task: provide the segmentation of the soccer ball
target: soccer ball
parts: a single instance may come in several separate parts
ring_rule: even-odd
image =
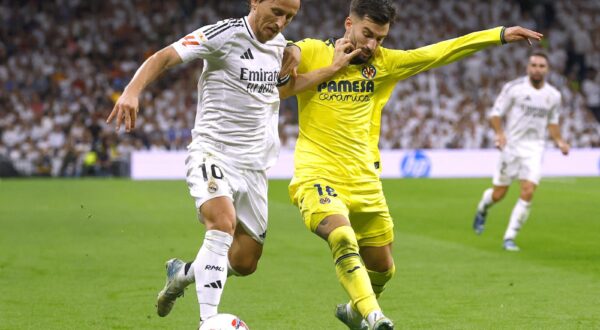
[[[231,314],[218,314],[213,316],[202,322],[199,330],[250,330],[246,323],[236,316]]]

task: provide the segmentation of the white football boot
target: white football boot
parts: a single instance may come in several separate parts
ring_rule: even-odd
[[[164,317],[168,315],[172,309],[177,298],[184,295],[184,290],[190,283],[185,278],[183,272],[184,272],[185,262],[179,259],[173,258],[166,262],[167,279],[164,288],[159,292],[156,305],[157,309],[157,313],[160,317]]]
[[[335,316],[351,330],[368,330],[368,325],[366,321],[359,315],[355,317],[351,314],[356,314],[357,313],[347,310],[352,307],[347,303],[345,304],[341,304],[337,305],[335,312]]]

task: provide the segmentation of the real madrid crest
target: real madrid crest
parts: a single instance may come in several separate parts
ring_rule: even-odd
[[[372,79],[376,76],[377,71],[375,67],[371,64],[367,64],[363,65],[361,72],[364,78],[371,80]]]
[[[208,184],[208,185],[207,189],[209,193],[214,193],[218,190],[218,186],[214,181],[210,181]]]

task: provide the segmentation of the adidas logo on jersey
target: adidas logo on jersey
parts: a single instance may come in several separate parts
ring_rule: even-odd
[[[254,59],[254,57],[252,53],[250,48],[248,48],[246,52],[242,53],[244,54],[239,57],[242,59]]]

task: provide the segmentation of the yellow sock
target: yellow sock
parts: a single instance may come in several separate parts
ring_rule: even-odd
[[[379,272],[367,270],[373,290],[378,299],[385,288],[385,284],[394,276],[395,270],[395,264],[390,269],[385,272]]]
[[[355,234],[352,228],[348,226],[343,226],[335,229],[329,234],[328,241],[331,250],[335,261],[336,273],[339,281],[350,297],[352,304],[361,315],[365,318],[370,313],[380,309],[373,291],[367,271],[362,262],[359,253],[359,249]]]
[[[395,265],[392,265],[392,268],[385,272],[378,272],[372,271],[367,269],[367,272],[370,279],[372,288],[377,298],[379,298],[385,288],[385,284],[394,276],[395,272]],[[350,303],[354,311],[357,312],[356,306],[352,304],[352,300],[348,303]]]

